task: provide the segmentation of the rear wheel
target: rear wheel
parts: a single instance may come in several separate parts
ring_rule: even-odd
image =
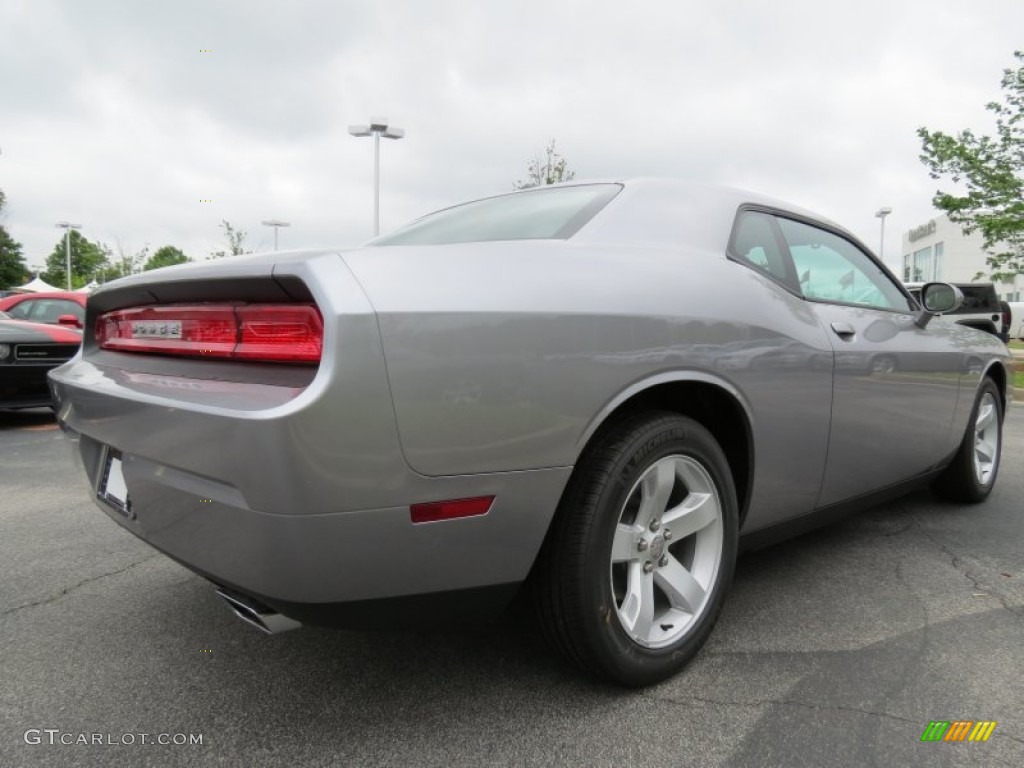
[[[955,501],[976,503],[986,499],[994,486],[999,466],[1001,450],[1002,405],[998,389],[991,379],[985,378],[979,388],[965,435],[955,458],[934,483],[933,488],[941,495]]]
[[[658,682],[679,670],[706,641],[723,603],[735,566],[737,533],[737,505],[735,489],[724,454],[712,435],[696,421],[674,413],[635,414],[605,432],[584,455],[557,515],[554,529],[543,551],[535,585],[543,631],[561,653],[586,671],[624,685],[637,686]]]

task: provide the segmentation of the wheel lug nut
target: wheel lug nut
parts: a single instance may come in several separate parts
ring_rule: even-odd
[[[663,537],[665,541],[669,541],[672,539],[673,535],[671,531],[671,530],[666,528],[663,532]]]
[[[642,552],[648,550],[648,542],[644,539],[640,539],[637,544],[638,551]]]
[[[659,561],[658,566],[663,567],[667,566],[669,561],[667,555],[663,555]]]
[[[651,573],[655,567],[651,561],[646,561],[643,566],[644,573]]]
[[[654,519],[650,522],[649,529],[653,532],[658,530],[660,526],[660,522],[658,519]]]

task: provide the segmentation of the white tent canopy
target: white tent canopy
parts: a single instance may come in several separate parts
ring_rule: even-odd
[[[81,288],[75,290],[74,292],[79,293],[90,293],[98,288],[101,285],[94,280],[93,280]]]
[[[50,285],[37,276],[33,280],[21,286],[10,289],[12,292],[21,293],[50,292],[62,290]]]

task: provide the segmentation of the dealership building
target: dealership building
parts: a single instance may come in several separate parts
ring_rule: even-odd
[[[968,235],[964,234],[959,224],[951,222],[945,214],[927,221],[903,234],[902,241],[902,269],[901,276],[904,282],[920,282],[937,281],[964,283],[987,280],[990,268],[987,264],[982,235],[976,231]],[[1021,301],[1024,294],[1024,276],[1017,275],[1013,283],[996,283],[996,290],[1000,298],[1009,301]]]

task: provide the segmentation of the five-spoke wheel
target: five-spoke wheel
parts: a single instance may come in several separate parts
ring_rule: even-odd
[[[636,483],[622,506],[614,536],[610,560],[612,589],[618,617],[627,633],[640,645],[651,648],[665,647],[681,637],[701,613],[720,566],[722,550],[722,511],[717,489],[707,470],[696,460],[688,456],[672,455],[658,460],[647,469]]]
[[[976,503],[984,500],[992,490],[998,472],[1001,450],[1001,433],[1003,417],[1002,400],[995,383],[989,377],[981,381],[975,400],[974,407],[958,452],[950,464],[936,480],[932,487],[941,495],[955,501]]]
[[[736,554],[738,518],[735,486],[726,457],[715,438],[697,421],[674,413],[652,412],[628,415],[604,429],[585,451],[563,498],[533,580],[544,633],[567,658],[588,671],[625,685],[646,685],[668,677],[684,665],[706,641],[719,612],[732,577]]]

